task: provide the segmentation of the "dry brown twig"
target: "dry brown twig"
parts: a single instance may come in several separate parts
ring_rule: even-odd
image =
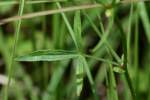
[[[69,12],[78,10],[89,9],[98,8],[102,7],[100,8],[105,7],[101,4],[87,4],[85,5],[73,6],[60,9],[58,9],[43,11],[38,12],[22,15],[24,16],[15,16],[0,20],[0,25],[1,25],[14,21],[22,19],[27,19],[37,17],[48,15],[57,14],[63,12]],[[119,4],[125,4],[133,2],[145,2],[150,0],[122,0],[124,1],[120,1]]]

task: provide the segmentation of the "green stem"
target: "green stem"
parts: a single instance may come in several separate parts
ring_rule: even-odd
[[[128,59],[127,57],[128,61],[129,66],[131,63],[130,64],[131,60],[131,51],[130,53],[131,45],[131,33],[132,21],[133,7],[133,3],[131,3],[130,14],[129,19],[128,28],[127,41],[127,53]]]
[[[100,57],[90,55],[84,54],[84,58],[85,57],[97,60],[103,62],[117,66],[119,66],[119,64],[113,61],[101,58],[98,58]]]
[[[94,97],[94,100],[99,100],[97,94],[95,85],[94,80],[91,73],[88,65],[86,60],[84,56],[81,56],[82,60],[84,64],[84,69],[86,73],[90,83]]]
[[[112,66],[113,67],[111,64],[108,64],[109,68],[108,67],[108,72],[109,84],[109,88],[111,99],[116,100],[118,100],[118,96],[117,89],[116,82],[113,70]]]
[[[87,14],[88,13],[84,12],[83,13],[87,18],[92,27],[99,37],[102,39],[103,35],[104,34],[105,34],[109,33],[111,28],[113,24],[113,18],[109,20],[111,21],[108,26],[108,28],[106,32],[104,31],[104,27],[102,22],[100,22],[100,27],[101,25],[102,34],[97,27],[90,18]],[[109,53],[110,51],[112,55],[118,62],[120,62],[120,58],[117,54],[113,49],[109,43],[107,43],[109,42],[105,40],[104,43],[106,46],[105,47]],[[97,50],[93,50],[96,51],[99,50],[99,48],[98,46]],[[96,47],[100,44],[98,42],[98,45]],[[100,19],[100,16],[99,17]],[[100,43],[101,43],[101,42],[100,41]]]
[[[14,45],[13,48],[11,56],[11,58],[8,70],[8,82],[5,92],[4,100],[8,100],[8,95],[9,87],[11,82],[13,71],[13,63],[15,62],[13,62],[16,52],[17,45],[18,43],[20,33],[21,21],[22,20],[18,20],[16,24],[15,35]],[[25,2],[25,0],[20,0],[19,10],[18,15],[21,16],[22,16]]]
[[[74,32],[71,26],[71,25],[68,20],[67,17],[64,12],[61,12],[61,14],[64,20],[70,34],[72,38],[77,49],[78,51],[79,49],[78,44],[75,37]],[[62,8],[59,2],[56,2],[57,7],[60,9]]]
[[[136,100],[140,99],[138,98],[139,94],[138,96],[139,86],[139,72],[138,68],[139,64],[138,62],[139,58],[137,57],[139,57],[138,52],[139,52],[138,47],[139,49],[138,44],[139,38],[138,25],[139,24],[138,19],[138,14],[136,14],[136,18],[135,27],[135,33],[134,44],[135,42],[134,47],[134,67],[136,72],[134,73],[136,73],[135,76],[136,76],[135,79],[136,90],[137,96]]]
[[[132,83],[128,70],[127,57],[127,44],[126,40],[127,42],[126,36],[124,32],[121,24],[118,19],[117,17],[116,22],[116,23],[120,31],[122,40],[123,49],[124,55],[124,59],[123,64],[125,65],[123,65],[125,69],[125,77],[127,81],[129,87],[133,98],[133,100],[135,100],[136,96],[135,91],[133,87]]]

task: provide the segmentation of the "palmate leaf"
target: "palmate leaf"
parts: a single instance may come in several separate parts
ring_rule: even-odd
[[[31,62],[36,61],[57,61],[69,59],[78,57],[79,55],[74,51],[69,51],[57,50],[51,51],[53,50],[43,50],[39,51],[36,51],[27,55],[18,57],[14,60],[19,61],[33,61]]]

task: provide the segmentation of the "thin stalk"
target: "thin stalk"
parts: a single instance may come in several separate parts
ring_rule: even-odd
[[[27,19],[35,17],[38,17],[46,15],[50,15],[64,12],[69,12],[79,10],[91,9],[98,8],[107,8],[107,6],[103,7],[105,6],[101,4],[85,4],[83,5],[73,6],[59,9],[58,11],[58,9],[54,10],[43,11],[34,13],[28,14],[21,16],[16,16],[8,18],[1,20],[0,21],[0,25],[1,25],[14,21],[22,19]],[[121,4],[124,3],[122,4],[126,3],[124,4],[131,3],[131,1],[129,0],[130,1],[122,0],[124,1],[120,1],[120,2],[116,4]],[[150,0],[137,0],[139,1],[134,0],[137,1],[134,3],[148,1]],[[110,6],[109,4],[108,6]]]
[[[130,13],[129,17],[128,28],[127,41],[127,51],[128,63],[130,66],[131,62],[130,64],[131,60],[131,51],[130,53],[131,49],[131,33],[132,29],[131,31],[132,23],[133,9],[133,3],[131,3]]]
[[[21,21],[22,20],[18,20],[16,24],[15,33],[15,37],[14,44],[11,56],[11,58],[8,70],[8,83],[6,88],[4,100],[8,100],[8,95],[9,87],[11,82],[13,71],[13,66],[14,60],[13,62],[16,52],[16,50],[19,38],[20,33]],[[25,2],[25,0],[20,0],[20,2],[18,14],[20,16],[22,16]]]
[[[44,80],[43,84],[44,88],[45,88],[48,82],[48,72],[49,74],[48,69],[48,63],[47,62],[43,62],[43,70],[42,68],[43,72],[43,82]],[[46,25],[46,16],[43,16],[42,21],[42,29],[44,34],[43,37],[44,39],[42,40],[46,40],[47,38],[46,34],[47,36],[46,32],[46,28],[47,30]],[[45,3],[41,4],[42,7],[41,7],[43,11],[47,8],[46,7]],[[47,48],[46,47],[46,42],[43,42],[43,49]]]
[[[123,66],[125,69],[125,77],[126,79],[130,90],[133,98],[133,100],[135,100],[136,96],[135,90],[134,90],[130,76],[128,70],[127,57],[127,41],[126,36],[124,32],[121,24],[118,19],[116,19],[116,23],[119,29],[122,36],[121,35],[123,48],[124,57]]]
[[[84,56],[88,58],[94,59],[99,61],[103,62],[117,66],[121,65],[117,63],[112,61],[101,58],[94,56],[85,54]]]
[[[85,4],[83,5],[74,6],[58,9],[50,10],[37,12],[35,13],[26,14],[22,16],[16,16],[8,18],[1,20],[0,21],[0,25],[1,25],[14,21],[22,19],[28,19],[32,18],[37,17],[48,15],[58,14],[61,13],[75,11],[85,9],[83,10],[87,9],[102,8],[103,6],[99,4]],[[57,4],[58,6],[58,3]]]
[[[107,73],[108,68],[106,66],[105,73],[106,77],[105,80],[106,78],[106,83],[107,95],[107,100],[110,100],[111,98],[111,94],[110,96],[111,92],[110,94],[109,84],[108,71]]]
[[[139,26],[138,28],[139,20],[138,19],[139,17],[137,13],[136,15],[135,28],[135,35],[134,42],[135,44],[134,49],[135,47],[134,51],[135,49],[134,54],[135,52],[134,57],[134,65],[137,70],[138,66],[138,60],[139,54],[138,56],[139,49],[138,51],[139,45],[138,47],[139,37],[139,31],[138,33]]]
[[[55,15],[53,15],[53,27],[52,25],[53,33],[53,44],[55,49],[59,49],[61,48],[57,45],[59,45],[60,35],[61,34],[63,33],[59,30],[57,29],[60,27],[58,27],[61,23],[60,19],[60,15],[58,14]],[[56,6],[55,4],[54,7]]]
[[[99,49],[102,45],[102,44],[106,43],[107,46],[108,42],[106,42],[107,39],[112,29],[114,22],[114,16],[112,16],[109,20],[108,26],[106,30],[107,31],[104,31],[104,27],[102,28],[101,26],[102,30],[101,28],[102,32],[101,37],[99,36],[101,39],[99,43],[94,47],[93,52]],[[100,20],[100,24],[103,25],[101,21]],[[99,34],[100,34],[100,33],[99,32]],[[108,46],[109,46],[109,45],[108,44]]]
[[[103,36],[102,34],[103,33],[104,34],[105,34],[104,27],[102,23],[102,21],[100,24],[102,32],[102,33],[99,31],[99,29],[97,27],[89,17],[85,12],[83,12],[84,14],[87,18],[91,24],[91,25],[94,30],[98,35],[101,39]],[[108,52],[111,52],[112,56],[119,62],[120,62],[120,58],[110,45],[108,42],[109,41],[104,41],[105,42],[103,43],[107,45],[105,46]],[[107,32],[109,32],[110,31],[109,27]],[[110,28],[112,25],[109,25]],[[112,18],[112,20],[113,20],[113,19]]]
[[[59,36],[60,39],[59,40],[58,47],[62,49],[64,48],[65,38],[64,40],[65,36],[66,31],[67,31],[64,23],[61,23],[61,27],[60,31],[61,29],[61,34]]]
[[[110,64],[107,65],[109,66],[108,70],[109,84],[110,93],[111,97],[112,100],[118,100],[118,96],[117,89],[116,82],[114,74],[112,67],[112,65]]]
[[[121,59],[119,56],[113,49],[109,43],[110,42],[105,41],[107,42],[105,42],[107,47],[106,48],[108,52],[109,50],[108,54],[109,52],[113,55],[111,56],[114,56],[115,60],[116,59],[119,63]],[[101,16],[99,14],[98,17],[100,21],[100,27],[102,31],[102,34],[105,34],[104,26],[101,20]],[[112,19],[111,18],[112,22],[113,24],[114,22],[114,16],[115,16],[113,12]],[[106,31],[106,33],[110,31],[111,30],[107,30],[109,31]],[[107,28],[109,29],[109,27]]]
[[[33,0],[35,1],[28,0],[28,2],[27,0],[25,4],[37,4],[46,3],[50,3],[58,1],[61,2],[65,2],[67,0]],[[19,2],[17,1],[0,1],[0,6],[4,6],[9,5],[19,4]]]
[[[108,89],[109,93],[110,98],[108,99],[118,100],[117,86],[116,83],[115,76],[113,71],[113,67],[112,64],[108,64],[108,70],[107,68],[108,72],[108,77],[107,75],[108,79],[108,83],[109,91]],[[109,52],[108,56],[109,55],[110,60],[112,60],[111,54]]]
[[[138,18],[138,14],[136,14],[136,18],[135,27],[135,32],[134,45],[134,67],[136,72],[134,73],[136,73],[135,76],[136,76],[135,79],[135,83],[136,87],[135,90],[137,94],[137,96],[136,100],[139,100],[139,96],[138,98],[139,94],[138,96],[139,86],[139,68],[138,70],[139,65],[138,60],[139,62],[139,45],[138,47],[139,43],[138,45],[139,37],[139,32],[138,31],[139,27],[138,26],[139,22]]]
[[[106,49],[104,48],[102,48],[92,54],[90,55],[95,56],[101,58],[104,56],[105,56],[106,53],[108,53]],[[114,34],[115,38],[111,38],[108,40],[111,40],[110,44],[112,47],[116,45],[114,44],[117,44],[116,38],[117,40],[117,34]],[[88,63],[90,67],[90,68],[94,68],[92,67],[96,64],[94,63],[97,63],[97,60],[93,59],[89,59],[88,62]]]
[[[94,80],[91,73],[87,62],[84,56],[81,56],[82,60],[84,64],[84,69],[86,73],[90,83],[94,97],[94,100],[99,100],[97,94],[95,85]]]
[[[76,40],[74,31],[73,30],[70,23],[69,22],[66,15],[64,15],[66,14],[62,12],[61,14],[64,20],[70,34],[72,38],[77,49],[78,50],[79,50],[78,43]],[[60,9],[62,8],[59,2],[56,2],[57,7]]]
[[[29,0],[25,3],[28,4],[36,4],[47,3],[60,2],[69,2],[66,0],[35,0],[33,1]],[[1,1],[0,4],[0,6],[10,5],[19,4],[19,2],[17,1]],[[118,4],[125,4],[129,3],[132,1],[130,0],[122,0],[124,1],[119,1]],[[135,3],[138,2],[149,2],[149,0],[133,0],[132,2],[135,2]],[[75,0],[78,2],[80,2],[80,0]],[[85,3],[87,3],[86,1]]]

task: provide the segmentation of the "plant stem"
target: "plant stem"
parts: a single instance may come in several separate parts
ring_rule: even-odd
[[[125,68],[125,77],[127,81],[129,87],[133,98],[133,100],[135,100],[136,96],[135,90],[134,90],[130,76],[128,70],[127,57],[127,44],[126,40],[127,42],[126,36],[124,32],[121,24],[118,19],[117,17],[116,22],[116,23],[120,31],[122,40],[123,50],[124,54],[124,58],[123,65],[124,63],[123,67]]]
[[[14,60],[13,62],[16,52],[16,50],[19,38],[20,33],[21,21],[22,20],[18,20],[16,24],[15,33],[15,37],[14,44],[11,56],[11,58],[8,70],[8,82],[5,92],[4,100],[8,100],[8,96],[9,88],[11,81],[13,73],[13,66]],[[20,0],[19,10],[18,14],[20,17],[23,13],[24,5],[25,4],[25,0]]]
[[[137,90],[135,90],[137,94],[136,100],[139,100],[139,94],[138,96],[139,86],[139,68],[138,70],[139,66],[139,62],[138,64],[139,57],[139,53],[138,55],[139,51],[138,48],[139,48],[138,44],[139,38],[139,34],[138,30],[139,30],[138,24],[139,24],[138,18],[139,18],[138,14],[136,14],[136,18],[135,27],[135,32],[134,45],[134,62],[135,74],[136,78],[135,76],[135,89]]]
[[[133,8],[133,3],[131,3],[130,13],[129,18],[128,28],[127,41],[127,53],[128,59],[127,57],[129,66],[132,64],[130,63],[131,61],[131,51],[130,53],[131,45],[131,33],[132,29],[131,31],[132,24],[132,20]]]

